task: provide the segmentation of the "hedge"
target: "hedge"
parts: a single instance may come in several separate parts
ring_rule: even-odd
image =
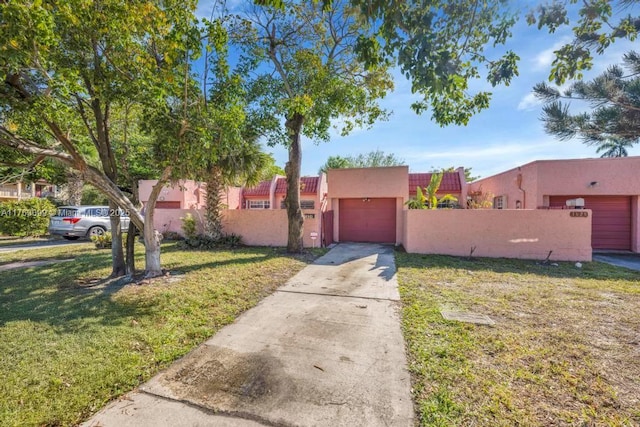
[[[42,198],[32,198],[19,201],[12,201],[0,203],[0,234],[19,237],[36,236],[46,235],[49,222],[49,217],[56,213],[56,207],[52,202],[47,199]]]

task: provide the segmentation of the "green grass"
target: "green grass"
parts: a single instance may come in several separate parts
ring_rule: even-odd
[[[110,400],[132,389],[196,346],[282,284],[305,265],[305,260],[284,255],[281,250],[266,248],[250,248],[227,251],[179,251],[174,244],[163,244],[163,267],[178,273],[179,281],[160,280],[140,285],[87,286],[97,279],[105,277],[110,273],[110,251],[97,251],[90,242],[73,246],[0,254],[0,264],[22,260],[76,258],[73,262],[54,264],[42,267],[0,272],[0,373],[0,426],[73,425],[87,418]],[[138,247],[138,265],[142,267],[142,248]]]
[[[403,306],[402,318],[419,421],[421,426],[514,426],[582,425],[627,426],[640,425],[640,316],[640,273],[595,262],[578,269],[571,263],[562,263],[558,266],[541,266],[532,261],[493,259],[468,260],[454,257],[414,255],[397,252],[398,275]],[[497,322],[494,327],[447,321],[441,315],[442,308],[485,314]]]

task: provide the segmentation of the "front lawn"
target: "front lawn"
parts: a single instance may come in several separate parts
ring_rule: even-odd
[[[100,284],[99,280],[110,273],[110,251],[96,251],[91,243],[77,245],[0,254],[0,264],[22,260],[75,258],[75,261],[33,268],[0,272],[0,391],[0,426],[72,425],[84,420],[110,400],[132,389],[202,342],[274,290],[306,265],[304,260],[285,256],[280,249],[250,248],[225,251],[178,251],[174,243],[163,245],[163,266],[177,274],[150,284],[121,286]],[[138,246],[138,265],[142,266],[142,247]]]
[[[570,262],[552,266],[537,265],[534,261],[483,259],[469,260],[452,257],[398,253],[396,257],[403,308],[403,329],[407,343],[418,417],[422,426],[540,426],[579,425],[640,426],[640,273],[595,262],[586,264],[580,270]],[[443,320],[442,309],[487,315],[496,322],[494,327]]]

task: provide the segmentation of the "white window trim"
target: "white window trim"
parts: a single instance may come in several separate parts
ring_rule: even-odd
[[[507,197],[506,195],[502,195],[500,196],[494,197],[493,202],[493,209],[507,209]]]
[[[269,209],[270,207],[270,201],[268,200],[254,200],[250,199],[248,200],[247,201],[247,206],[246,204],[247,209],[254,210]]]

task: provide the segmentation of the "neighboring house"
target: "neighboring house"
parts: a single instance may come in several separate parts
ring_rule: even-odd
[[[328,187],[329,209],[333,210],[333,240],[341,241],[393,243],[398,244],[402,242],[404,232],[403,211],[407,209],[405,204],[410,197],[416,197],[416,186],[427,187],[431,179],[432,173],[409,173],[407,165],[395,167],[342,169],[333,169],[328,171]],[[459,204],[461,208],[466,207],[466,183],[464,175],[464,168],[460,167],[454,172],[445,172],[437,195],[450,194],[465,202]]]
[[[620,250],[640,252],[640,157],[624,157],[622,158],[606,158],[535,161],[490,177],[478,180],[469,185],[470,193],[489,195],[494,209],[568,209],[567,200],[584,199],[584,209],[592,209],[592,248],[596,250]]]
[[[191,180],[182,180],[176,183],[166,185],[161,191],[156,203],[156,209],[204,209],[206,205],[206,183],[198,182]],[[221,202],[229,209],[239,209],[241,204],[241,188],[237,187],[229,187],[227,190],[221,193]],[[144,206],[148,200],[153,187],[157,182],[157,180],[139,180],[139,199]]]
[[[300,198],[305,218],[305,245],[345,241],[403,244],[408,251],[456,255],[501,256],[542,259],[550,255],[557,260],[591,260],[592,249],[612,249],[640,252],[640,157],[538,161],[471,183],[465,183],[464,167],[444,174],[438,196],[450,194],[458,198],[458,209],[409,211],[406,202],[415,195],[417,186],[427,187],[432,177],[431,173],[410,173],[407,166],[371,168],[332,169],[318,177],[301,177]],[[248,244],[286,245],[287,216],[283,214],[287,181],[279,175],[252,188],[232,189],[224,195],[229,209],[225,215],[225,226],[231,232],[245,236]],[[177,225],[182,214],[174,209],[203,209],[205,200],[199,184],[187,180],[178,186],[164,188],[157,207],[164,208],[164,218],[158,215],[156,227],[179,230]],[[469,210],[469,199],[489,201],[494,209]],[[577,199],[584,199],[584,207],[593,213],[568,211]],[[140,193],[143,203],[152,185],[141,183]]]
[[[58,193],[58,187],[43,180],[39,180],[33,183],[27,183],[20,182],[12,183],[8,183],[0,185],[0,202],[21,200],[36,197],[47,197],[49,196],[56,197]]]
[[[439,198],[445,195],[453,195],[458,201],[458,203],[447,203],[440,207],[452,207],[454,206],[465,207],[466,203],[466,183],[464,175],[464,168],[460,168],[453,172],[444,172],[443,177],[436,196]],[[416,197],[418,185],[424,191],[431,181],[432,173],[409,173],[409,195],[411,198]]]
[[[271,180],[262,182],[254,187],[246,188],[242,189],[242,196],[244,203],[242,203],[243,209],[285,209],[285,200],[287,188],[286,178],[280,176],[276,176]],[[326,174],[322,174],[319,176],[305,177],[301,177],[300,182],[300,202],[302,210],[322,210],[326,202],[327,190]],[[314,215],[311,212],[304,215]]]

